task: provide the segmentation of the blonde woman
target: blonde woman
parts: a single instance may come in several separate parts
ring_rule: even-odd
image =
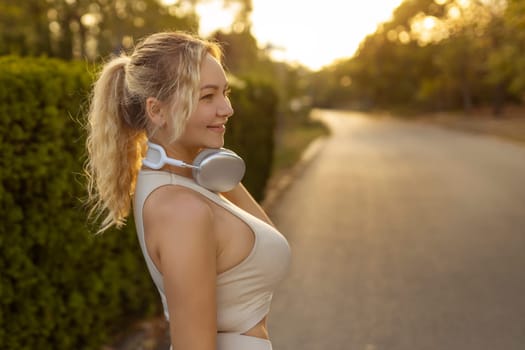
[[[207,189],[195,179],[191,168],[172,162],[163,163],[154,169],[145,166],[144,155],[152,153],[157,162],[160,153],[165,152],[167,157],[191,165],[203,149],[220,149],[223,145],[226,125],[233,112],[228,96],[228,82],[221,64],[221,51],[217,45],[185,33],[167,32],[150,35],[138,44],[131,55],[114,58],[104,66],[94,86],[89,114],[87,146],[88,152],[87,172],[89,176],[89,191],[94,214],[104,216],[101,232],[112,226],[121,227],[133,207],[138,237],[148,269],[161,297],[165,315],[169,322],[172,348],[176,350],[272,350],[266,323],[274,286],[284,278],[289,266],[290,254],[288,243],[274,227],[269,218],[240,182],[226,191]]]

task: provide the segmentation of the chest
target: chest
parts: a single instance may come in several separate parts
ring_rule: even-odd
[[[255,234],[250,226],[245,221],[222,207],[214,206],[214,234],[216,239],[217,253],[217,273],[220,274],[234,267],[239,264],[248,257],[253,249],[256,239]]]

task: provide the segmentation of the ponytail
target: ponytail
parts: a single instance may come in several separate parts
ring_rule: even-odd
[[[181,135],[188,119],[195,109],[198,97],[201,61],[208,53],[219,59],[221,55],[220,47],[214,43],[201,40],[186,33],[174,32],[162,32],[151,35],[139,43],[129,57],[124,55],[113,59],[104,66],[93,88],[87,126],[88,135],[86,143],[88,155],[85,170],[88,177],[88,203],[91,207],[90,217],[97,220],[102,217],[100,233],[112,226],[121,227],[129,214],[137,176],[146,147],[146,139],[155,133],[155,126],[150,123],[146,115],[146,102],[148,97],[154,97],[166,105],[166,113],[169,117],[168,123],[172,129],[172,138],[176,139]]]
[[[102,216],[101,226],[98,232],[102,232],[113,226],[122,227],[130,211],[131,203],[131,195],[134,191],[137,174],[140,167],[140,163],[145,147],[146,135],[145,130],[134,127],[127,122],[128,118],[126,106],[129,99],[126,84],[126,66],[130,59],[124,55],[107,63],[102,70],[94,86],[88,118],[88,135],[86,143],[88,154],[88,160],[85,168],[88,178],[88,202],[91,206],[90,217],[98,220]]]

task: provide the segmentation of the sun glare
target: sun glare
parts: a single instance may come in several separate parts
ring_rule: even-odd
[[[326,0],[319,2],[315,2],[300,0],[252,0],[253,4],[252,18],[252,32],[261,47],[268,48],[271,56],[275,59],[299,63],[315,70],[329,64],[338,59],[352,56],[358,48],[360,42],[369,34],[374,32],[379,24],[389,19],[395,9],[403,0],[378,0],[356,1]],[[233,4],[225,8],[221,0],[210,0],[197,3],[196,9],[200,19],[200,34],[205,36],[218,29],[229,28],[234,20],[235,9]],[[175,3],[177,0],[161,0],[165,3]]]
[[[377,28],[378,24],[387,20],[391,17],[392,12],[403,0],[379,0],[355,1],[325,0],[321,2],[313,2],[301,0],[289,0],[285,1],[271,0],[253,0],[254,11],[252,15],[254,35],[262,45],[270,44],[274,47],[281,48],[272,52],[272,56],[277,59],[301,63],[315,70],[331,63],[336,59],[352,56],[365,36],[374,32]]]
[[[232,4],[227,7],[223,7],[222,1],[211,1],[209,2],[204,2],[200,3],[196,6],[196,10],[201,20],[199,24],[199,31],[201,35],[206,36],[218,29],[227,28],[231,25],[234,20],[235,14],[238,8],[238,4]]]
[[[423,46],[428,44],[434,41],[439,41],[444,38],[445,33],[440,28],[440,23],[442,23],[439,19],[433,16],[427,16],[423,13],[419,13],[421,14],[416,15],[411,22],[411,30],[414,37],[418,40],[419,45]]]

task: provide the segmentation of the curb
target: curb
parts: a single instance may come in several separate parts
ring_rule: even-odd
[[[275,177],[270,177],[264,198],[260,204],[267,213],[271,213],[271,210],[276,202],[287,189],[293,181],[317,155],[324,145],[328,137],[326,136],[321,136],[311,142],[310,143],[303,152],[298,162],[289,169],[277,174]]]

